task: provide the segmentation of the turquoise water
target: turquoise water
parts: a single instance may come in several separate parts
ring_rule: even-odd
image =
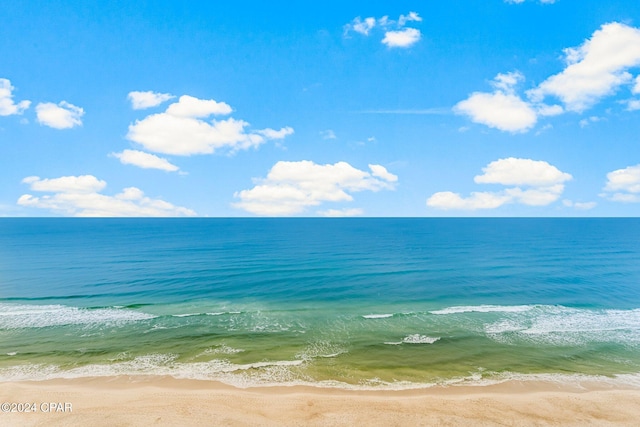
[[[240,386],[271,384],[309,384],[353,388],[402,388],[446,384],[485,384],[508,379],[600,379],[640,384],[640,219],[108,219],[0,218],[0,380],[147,374],[217,380]]]

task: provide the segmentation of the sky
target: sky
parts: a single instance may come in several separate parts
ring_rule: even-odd
[[[276,216],[330,217],[353,216],[388,217],[509,217],[638,216],[640,212],[640,2],[633,0],[509,0],[265,2],[251,1],[45,1],[2,2],[0,21],[0,216],[190,216],[213,217]]]

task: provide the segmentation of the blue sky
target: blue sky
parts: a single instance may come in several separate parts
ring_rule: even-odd
[[[640,3],[635,0],[531,0],[352,2],[223,2],[130,2],[48,1],[8,2],[0,13],[0,180],[0,216],[637,216],[640,211]]]

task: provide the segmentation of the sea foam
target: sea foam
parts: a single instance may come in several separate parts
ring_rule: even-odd
[[[156,316],[145,313],[119,308],[100,308],[94,309],[82,308],[59,305],[30,305],[0,304],[0,329],[38,328],[55,326],[93,324],[108,324],[130,322],[151,319]]]

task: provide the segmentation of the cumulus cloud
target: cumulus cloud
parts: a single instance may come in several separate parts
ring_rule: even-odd
[[[537,114],[531,105],[520,98],[515,92],[515,86],[525,78],[519,71],[497,75],[492,83],[495,90],[491,93],[479,92],[474,92],[467,99],[460,102],[454,106],[453,111],[457,114],[467,115],[473,122],[483,124],[493,128],[514,133],[527,131],[537,123]]]
[[[178,101],[170,105],[164,113],[152,114],[130,125],[127,138],[139,144],[149,151],[166,154],[180,155],[209,154],[219,150],[225,149],[232,153],[241,150],[257,147],[271,139],[281,139],[293,133],[293,128],[287,127],[277,130],[268,128],[251,132],[246,130],[250,123],[232,118],[208,121],[203,120],[213,115],[229,115],[233,110],[227,103],[210,100],[204,100],[185,95],[180,97]]]
[[[492,162],[482,169],[484,173],[475,177],[474,181],[479,184],[498,184],[509,187],[496,192],[473,192],[467,197],[448,191],[435,193],[427,199],[427,206],[438,209],[449,210],[465,210],[494,209],[508,203],[518,203],[531,206],[545,206],[554,202],[560,198],[564,190],[564,182],[572,179],[571,175],[563,172],[546,162],[528,159],[512,158],[504,158]]]
[[[406,29],[395,31],[387,31],[382,41],[382,43],[390,47],[403,47],[401,48],[409,47],[419,41],[421,37],[421,34],[419,30],[414,28],[404,28]]]
[[[640,29],[614,22],[604,25],[579,47],[564,49],[567,66],[561,73],[551,76],[540,84],[537,88],[531,90],[527,93],[533,101],[540,101],[547,96],[553,96],[559,99],[564,103],[567,110],[581,112],[589,108],[602,98],[612,94],[622,85],[632,82],[632,77],[627,70],[632,67],[640,66]]]
[[[18,205],[35,208],[45,209],[53,213],[71,216],[84,217],[143,217],[180,216],[196,216],[195,212],[186,208],[176,206],[160,199],[153,199],[145,196],[141,190],[135,187],[126,188],[114,196],[99,193],[106,187],[107,183],[91,175],[69,176],[50,179],[41,179],[35,175],[24,179],[22,183],[29,184],[31,191],[54,193],[41,196],[34,196],[30,194],[24,194],[17,201]]]
[[[111,155],[119,159],[122,164],[127,164],[136,166],[147,169],[158,169],[171,172],[178,171],[178,167],[172,164],[166,159],[156,156],[152,154],[136,150],[125,149],[120,153],[112,153]]]
[[[13,90],[15,89],[11,84],[10,80],[4,78],[0,78],[0,116],[6,116],[20,114],[30,106],[31,102],[27,100],[20,101],[16,104],[13,99]]]
[[[626,202],[640,202],[640,164],[634,166],[630,166],[623,169],[618,169],[607,174],[607,182],[604,189],[604,193],[600,194],[600,196],[613,201]]]
[[[67,129],[82,125],[81,117],[85,114],[83,109],[65,101],[63,101],[58,104],[48,102],[46,103],[39,103],[36,107],[37,118],[39,123],[46,126],[57,129]]]
[[[370,172],[357,169],[345,162],[321,165],[310,161],[299,161],[295,162],[279,161],[271,169],[266,178],[256,180],[256,185],[251,189],[235,192],[234,197],[240,200],[232,205],[256,215],[290,215],[300,213],[309,207],[319,205],[325,202],[344,202],[353,200],[351,193],[362,191],[378,191],[384,189],[391,190],[395,188],[396,176],[388,172],[382,165],[369,165]],[[337,213],[337,209],[321,212],[323,216],[326,212]]]
[[[474,92],[467,98],[454,106],[454,112],[468,116],[472,121],[504,131],[513,132],[526,132],[535,125],[539,117],[554,116],[570,111],[581,113],[600,101],[604,97],[614,94],[621,85],[630,84],[632,93],[640,93],[640,76],[634,80],[628,70],[634,67],[640,66],[640,29],[614,22],[604,25],[579,47],[564,49],[566,65],[563,71],[548,78],[539,85],[526,91],[526,100],[516,93],[515,88],[518,83],[524,80],[524,76],[518,72],[498,74],[492,83],[494,92]],[[640,108],[640,102],[633,100],[623,101],[629,111]],[[548,97],[554,98],[563,105],[544,103]]]
[[[414,22],[421,22],[422,18],[416,12],[412,11],[405,15],[400,15],[397,21],[389,19],[387,15],[380,18],[368,17],[363,19],[359,17],[354,18],[352,22],[344,26],[345,35],[352,31],[368,37],[373,29],[377,27],[381,28],[384,32],[384,37],[380,42],[391,48],[407,48],[418,42],[421,38],[421,31],[415,28],[406,27],[407,23]]]
[[[510,158],[500,159],[492,162],[482,169],[484,173],[473,178],[476,183],[487,184],[501,184],[506,186],[511,185],[522,185],[536,187],[541,187],[553,185],[567,181],[572,178],[570,174],[562,172],[554,166],[544,161],[539,161],[528,159],[514,158]]]
[[[151,91],[133,91],[128,94],[128,99],[130,100],[133,109],[137,110],[149,108],[157,106],[171,99],[176,97],[172,95],[167,93],[158,93]]]

